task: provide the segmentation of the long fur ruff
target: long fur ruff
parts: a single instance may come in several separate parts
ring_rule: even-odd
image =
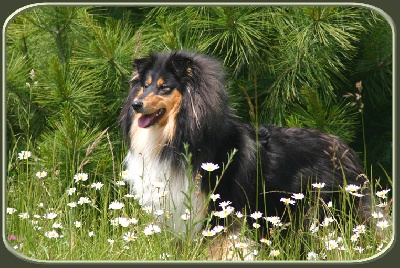
[[[305,193],[312,183],[320,182],[326,184],[320,198],[327,202],[335,198],[335,192],[348,184],[364,185],[365,179],[362,166],[355,153],[337,137],[309,129],[287,128],[271,126],[261,126],[257,130],[252,126],[242,123],[233,112],[229,105],[223,70],[220,62],[206,55],[182,51],[154,54],[134,61],[135,75],[131,81],[129,93],[121,113],[122,130],[129,146],[129,151],[125,160],[130,188],[136,195],[141,205],[149,206],[153,209],[165,209],[169,214],[166,224],[177,231],[185,231],[185,224],[181,217],[188,214],[190,209],[195,223],[215,209],[215,203],[207,198],[210,192],[221,195],[218,202],[230,201],[235,210],[249,214],[257,210],[263,212],[264,216],[281,215],[286,208],[279,198],[289,197],[294,193]],[[370,207],[369,196],[358,198],[356,211],[363,217],[367,217]],[[220,168],[209,173],[201,168],[202,163],[207,162],[218,164]],[[222,167],[228,162],[228,155],[235,149],[237,150],[232,161],[221,178]],[[185,157],[185,143],[191,155],[190,164]],[[200,230],[202,224],[197,224],[195,230]]]

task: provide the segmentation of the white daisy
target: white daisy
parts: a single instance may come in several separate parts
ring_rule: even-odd
[[[294,193],[294,195],[293,193],[291,197],[294,199],[299,200],[300,200],[304,198],[304,194],[300,193]]]
[[[40,179],[45,178],[47,176],[47,172],[45,171],[39,171],[36,173],[36,177],[38,177]]]
[[[20,151],[22,152],[18,153],[18,159],[23,160],[25,160],[29,158],[30,156],[31,158],[31,152],[29,151]]]
[[[353,184],[350,184],[346,186],[345,189],[346,191],[351,192],[355,192],[359,190],[360,188],[361,187]]]
[[[74,177],[75,182],[81,181],[85,181],[88,180],[88,174],[86,173],[77,173]]]
[[[322,188],[325,186],[325,183],[314,183],[311,185],[315,188],[321,189]]]
[[[124,234],[123,239],[124,241],[128,242],[135,241],[137,237],[134,234],[134,232],[128,232]]]
[[[100,182],[96,182],[91,184],[91,188],[96,188],[94,189],[100,190],[103,186],[104,184]]]
[[[389,188],[388,190],[384,190],[376,192],[376,195],[381,198],[385,199],[387,198],[386,194],[391,190]]]
[[[218,164],[208,163],[203,163],[201,166],[201,168],[205,170],[210,172],[215,170],[219,168],[219,165]]]
[[[124,207],[124,203],[116,201],[114,201],[109,205],[109,209],[115,210],[119,210],[123,208]]]
[[[254,219],[258,219],[262,217],[262,212],[258,211],[255,212],[251,214],[250,213],[250,217]]]
[[[53,230],[51,231],[45,232],[45,236],[49,238],[59,238],[59,233],[58,235],[57,231]]]
[[[12,214],[16,212],[17,210],[14,208],[7,208],[7,214]]]

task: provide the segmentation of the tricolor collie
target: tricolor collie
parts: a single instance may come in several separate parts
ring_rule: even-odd
[[[289,197],[295,193],[306,193],[312,183],[324,183],[324,188],[319,197],[327,203],[335,198],[335,193],[347,185],[353,184],[363,187],[366,182],[362,166],[353,151],[335,136],[325,134],[315,130],[269,126],[262,126],[257,129],[250,125],[241,122],[229,105],[223,70],[220,62],[206,55],[182,51],[155,54],[134,60],[135,75],[131,81],[129,94],[124,105],[121,115],[122,129],[130,149],[125,160],[131,192],[136,195],[141,205],[150,207],[154,210],[163,209],[166,214],[166,225],[178,232],[185,231],[186,225],[182,215],[190,215],[197,231],[202,227],[201,220],[214,211],[220,209],[217,204],[225,201],[236,212],[248,215],[259,210],[265,216],[279,216],[285,211],[285,204],[281,201],[281,197]],[[364,218],[369,212],[369,196],[356,198],[356,213]],[[220,167],[211,172],[201,169],[203,163],[214,163]],[[220,198],[215,202],[209,198],[211,193],[218,194]],[[222,173],[233,151],[236,152],[226,170]],[[211,224],[218,224],[218,217],[213,217]],[[185,145],[191,155],[188,160]],[[249,216],[249,224],[253,223]]]

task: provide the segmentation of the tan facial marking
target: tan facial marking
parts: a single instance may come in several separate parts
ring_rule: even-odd
[[[178,90],[173,90],[171,94],[166,96],[162,96],[164,102],[165,104],[166,114],[163,118],[162,117],[158,123],[162,126],[165,126],[168,122],[169,124],[172,119],[174,120],[176,116],[179,111],[179,109],[181,102],[182,96],[179,92]]]
[[[157,81],[157,87],[159,87],[165,83],[164,79],[163,78],[159,78]]]
[[[146,84],[149,85],[152,83],[152,77],[149,76],[146,80]]]

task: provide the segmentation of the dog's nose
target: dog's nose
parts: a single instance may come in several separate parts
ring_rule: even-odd
[[[137,112],[141,112],[140,111],[143,107],[143,102],[139,101],[133,101],[131,105],[133,109]]]

